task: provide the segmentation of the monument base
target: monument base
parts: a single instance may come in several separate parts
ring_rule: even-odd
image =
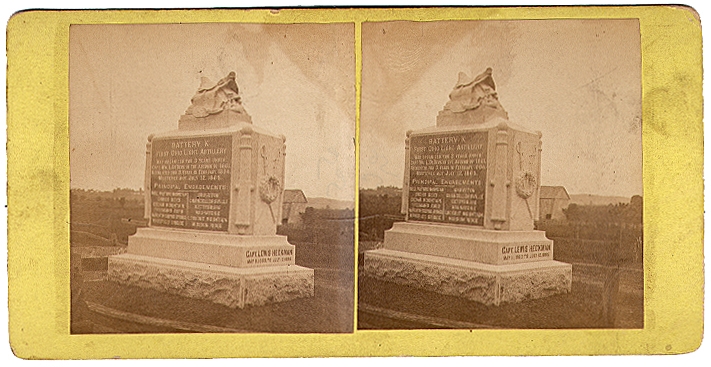
[[[207,300],[233,308],[243,308],[247,306],[256,306],[314,296],[314,270],[295,265],[286,265],[242,268],[129,254],[110,256],[108,267],[108,279],[120,284],[152,289],[191,298]]]
[[[364,252],[364,274],[382,280],[410,286],[446,295],[460,297],[488,305],[499,305],[503,303],[513,303],[570,292],[572,280],[572,265],[552,260],[502,265],[494,265],[458,259],[384,249]]]
[[[247,306],[256,306],[314,296],[314,270],[295,265],[295,247],[287,242],[286,236],[243,236],[226,233],[197,232],[184,230],[157,228],[139,228],[136,234],[129,237],[127,253],[109,257],[108,264],[108,279],[117,283],[151,289],[192,298],[207,300],[233,308],[243,308]]]
[[[129,237],[127,253],[136,255],[235,267],[256,267],[280,265],[295,265],[295,247],[287,242],[287,237],[279,235],[261,236],[245,236],[226,233],[212,232],[206,232],[196,233],[192,231],[160,228],[139,228],[135,234]]]
[[[401,222],[396,222],[391,229],[385,232],[383,245],[385,249],[449,258],[465,260],[494,265],[501,265],[546,260],[553,260],[553,241],[546,238],[544,231],[507,231],[491,230],[458,225],[443,225],[427,223]]]

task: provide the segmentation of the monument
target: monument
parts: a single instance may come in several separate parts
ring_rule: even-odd
[[[108,279],[121,284],[153,289],[192,298],[204,299],[233,308],[261,305],[314,295],[314,270],[295,265],[295,246],[288,243],[285,236],[276,235],[276,227],[281,219],[286,139],[256,127],[242,104],[233,72],[215,84],[204,78],[188,109],[180,119],[177,130],[149,136],[146,152],[145,189],[145,216],[149,221],[148,227],[138,229],[135,235],[129,237],[127,253],[109,257]]]
[[[572,265],[553,260],[553,242],[545,237],[545,232],[533,230],[539,209],[541,133],[531,131],[510,121],[507,113],[499,102],[490,67],[474,79],[461,72],[447,103],[437,117],[437,126],[408,132],[405,142],[405,163],[402,211],[407,221],[394,224],[392,229],[386,231],[382,248],[366,252],[364,256],[364,272],[371,277],[492,305],[516,302],[570,292],[572,279]]]

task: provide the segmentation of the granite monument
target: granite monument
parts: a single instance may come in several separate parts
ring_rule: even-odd
[[[149,222],[148,228],[139,228],[135,235],[129,237],[127,253],[109,257],[109,279],[121,284],[153,289],[192,298],[206,299],[235,309],[314,296],[314,270],[295,265],[295,247],[287,242],[286,236],[276,235],[277,225],[280,221],[284,187],[285,137],[276,135],[255,126],[242,104],[234,71],[216,83],[204,78],[184,115],[180,118],[177,130],[149,136],[146,149],[145,192],[145,216]]]
[[[408,132],[405,144],[405,164],[402,209],[407,221],[395,223],[392,229],[386,231],[382,248],[366,252],[364,256],[364,272],[371,277],[493,305],[509,302],[516,302],[570,292],[572,279],[572,265],[553,260],[553,242],[545,237],[545,232],[534,230],[534,220],[538,219],[541,166],[541,133],[532,131],[509,120],[507,113],[499,102],[491,67],[473,79],[461,72],[447,103],[437,117],[436,126]]]

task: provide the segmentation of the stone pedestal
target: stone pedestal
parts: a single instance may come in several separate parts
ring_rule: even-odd
[[[380,279],[448,295],[457,296],[489,305],[498,305],[503,302],[516,302],[569,292],[572,284],[572,265],[553,260],[553,241],[547,239],[543,231],[507,231],[487,230],[462,226],[403,222],[394,224],[392,230],[386,231],[383,249],[366,252],[364,256],[364,272],[368,275]]]
[[[513,303],[569,292],[571,287],[571,265],[552,260],[504,265],[492,265],[471,261],[399,251],[380,249],[365,252],[364,272],[370,276],[383,280],[414,287],[446,295],[459,297],[489,305],[499,305],[506,302]]]
[[[392,229],[385,232],[384,248],[390,250],[414,253],[479,262],[484,264],[501,265],[553,259],[553,242],[545,237],[545,231],[505,231],[489,230],[462,226],[442,225],[427,223],[400,222],[394,224]]]
[[[405,144],[405,169],[403,187],[402,210],[408,222],[395,224],[391,230],[386,231],[382,250],[367,251],[364,256],[364,271],[369,276],[449,295],[457,296],[490,305],[498,305],[503,302],[518,302],[571,291],[572,265],[553,261],[553,241],[547,239],[544,232],[534,230],[534,223],[539,213],[541,133],[529,130],[508,120],[508,115],[498,101],[491,69],[472,79],[462,73],[435,126],[407,133]]]
[[[243,308],[247,306],[256,306],[314,296],[314,271],[310,269],[294,265],[263,266],[259,267],[241,268],[157,257],[144,256],[127,253],[109,258],[109,279],[121,284],[157,290],[186,297],[207,300],[233,308]]]
[[[109,257],[109,279],[125,285],[154,289],[187,297],[204,299],[231,307],[257,306],[269,303],[286,301],[297,298],[314,296],[314,270],[295,265],[295,247],[287,242],[285,236],[243,236],[219,233],[204,233],[156,228],[141,228],[129,240],[128,253]]]
[[[205,299],[230,307],[255,306],[305,297],[314,297],[314,271],[294,264],[295,247],[287,242],[285,236],[238,236],[220,233],[203,233],[155,228],[140,228],[135,235],[129,237],[127,253],[109,258],[109,279],[125,285],[154,289],[187,297]]]
[[[147,144],[145,181],[146,203],[145,216],[149,222],[149,228],[142,228],[129,238],[127,253],[109,258],[108,279],[123,284],[149,288],[189,297],[204,299],[232,307],[243,307],[314,296],[314,270],[295,265],[295,247],[287,242],[286,237],[276,235],[276,228],[281,219],[286,138],[253,126],[251,118],[242,107],[234,72],[215,84],[204,79],[188,110],[180,119],[177,130],[150,136]]]

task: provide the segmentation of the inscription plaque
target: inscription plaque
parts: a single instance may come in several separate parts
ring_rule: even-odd
[[[501,246],[500,257],[503,263],[513,263],[526,262],[534,260],[553,260],[553,255],[552,244],[548,243],[549,244],[526,244],[506,246]]]
[[[231,135],[183,138],[154,138],[151,144],[151,226],[217,231],[227,231],[229,223],[232,141]]]
[[[487,164],[487,132],[453,132],[440,134],[414,135],[410,137],[410,176],[408,199],[408,220],[483,226],[484,220],[486,168]]]
[[[294,264],[294,248],[265,248],[263,249],[248,250],[245,254],[247,265],[282,264]]]

